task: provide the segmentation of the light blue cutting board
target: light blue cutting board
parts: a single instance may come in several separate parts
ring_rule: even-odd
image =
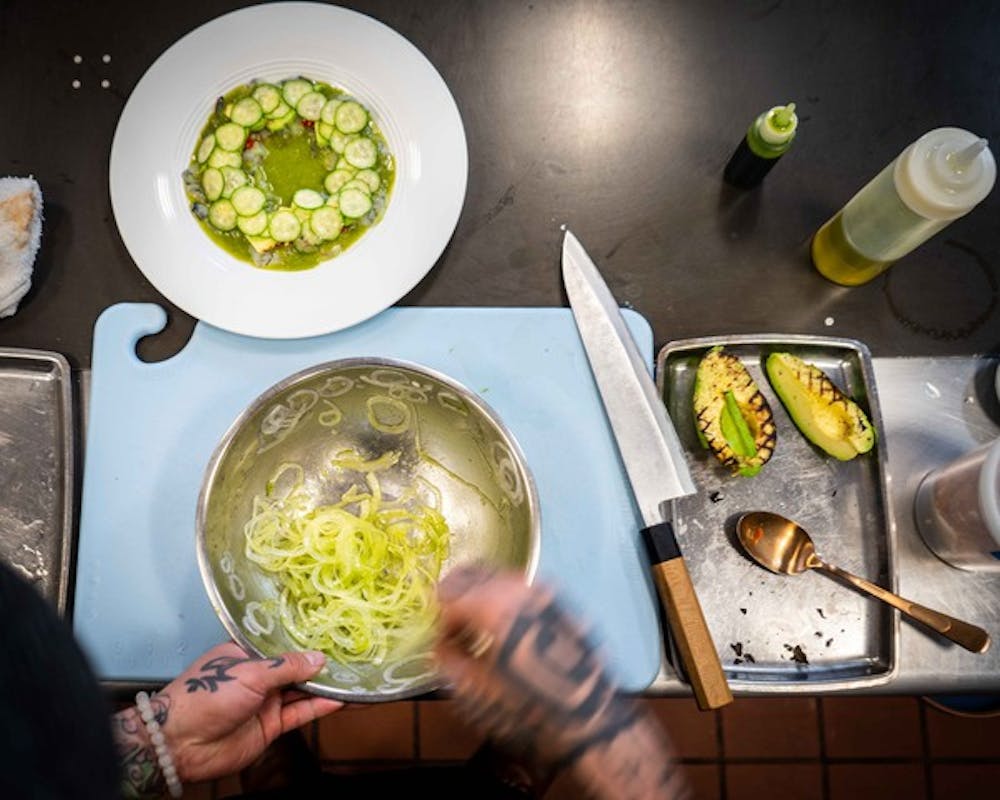
[[[632,692],[647,688],[659,669],[663,638],[658,625],[656,597],[638,537],[640,520],[569,308],[391,308],[371,320],[341,332],[303,340],[265,340],[239,336],[199,323],[184,350],[167,361],[150,364],[137,359],[134,346],[141,337],[161,331],[165,323],[165,311],[152,304],[119,304],[104,311],[95,327],[74,612],[74,627],[101,680],[163,682],[175,676],[203,651],[227,638],[208,601],[196,563],[194,529],[196,504],[205,465],[228,426],[257,395],[284,377],[314,364],[345,357],[380,356],[413,361],[444,373],[480,395],[499,414],[522,447],[539,488],[542,522],[539,577],[560,587],[570,605],[589,620],[623,686]],[[641,352],[652,369],[652,332],[646,320],[628,309],[624,314]]]

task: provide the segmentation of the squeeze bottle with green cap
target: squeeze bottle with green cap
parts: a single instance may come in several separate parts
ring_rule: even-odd
[[[759,115],[751,124],[746,135],[730,159],[723,173],[724,181],[738,188],[749,189],[758,185],[782,155],[790,148],[796,132],[798,119],[794,112],[796,104],[790,103],[785,106],[775,106]]]
[[[929,131],[911,144],[815,233],[811,246],[812,260],[817,270],[829,280],[845,286],[865,284],[953,221],[969,212],[989,194],[995,180],[996,166],[987,141],[963,129],[943,127]]]

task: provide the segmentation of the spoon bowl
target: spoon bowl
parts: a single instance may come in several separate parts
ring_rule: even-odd
[[[896,608],[906,615],[919,621],[970,651],[980,653],[985,652],[990,644],[989,634],[983,629],[905,599],[877,585],[824,561],[816,552],[813,541],[806,530],[793,521],[773,512],[756,511],[742,515],[737,522],[737,538],[746,553],[759,564],[774,573],[796,575],[811,569],[817,569],[844,581]]]
[[[805,530],[792,521],[773,513],[759,511],[743,515],[737,523],[737,535],[744,550],[758,563],[774,573],[795,575],[814,567],[816,555],[814,544]]]

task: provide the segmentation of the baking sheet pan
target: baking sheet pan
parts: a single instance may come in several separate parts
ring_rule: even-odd
[[[792,577],[770,573],[743,554],[735,539],[735,522],[741,514],[755,510],[775,511],[796,521],[811,533],[821,558],[895,591],[895,528],[888,496],[885,439],[870,353],[863,344],[854,340],[784,335],[699,338],[668,343],[657,356],[657,383],[687,453],[698,493],[671,501],[676,532],[732,689],[774,693],[825,691],[883,684],[893,679],[898,663],[898,616],[892,608],[815,571]],[[700,358],[716,344],[740,358],[769,402],[778,428],[775,453],[758,475],[750,478],[734,476],[698,443],[691,404],[695,372]],[[867,412],[879,436],[874,450],[847,462],[837,461],[809,443],[794,425],[768,381],[762,364],[768,353],[787,350],[820,368]]]
[[[62,615],[66,609],[72,542],[74,448],[71,376],[69,365],[63,356],[53,352],[22,349],[0,349],[0,558],[37,587]]]

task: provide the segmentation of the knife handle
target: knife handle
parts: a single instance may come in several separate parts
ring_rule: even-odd
[[[714,642],[710,634],[689,573],[678,549],[675,558],[654,559],[653,576],[674,639],[700,710],[710,710],[729,704],[733,699]],[[655,535],[662,534],[668,525],[671,539],[673,534],[671,523],[661,523]],[[652,532],[648,528],[644,533],[648,543]]]

